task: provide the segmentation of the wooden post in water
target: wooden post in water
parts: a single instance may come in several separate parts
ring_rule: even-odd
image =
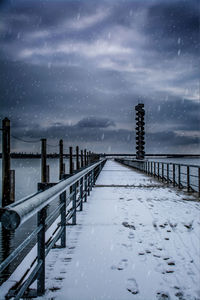
[[[76,146],[76,170],[79,170],[80,169],[79,158],[79,148],[80,147]]]
[[[70,154],[69,161],[69,174],[73,174],[73,170],[74,172],[73,167],[73,148],[71,147],[69,147],[69,156]]]
[[[61,180],[64,173],[64,169],[63,158],[63,142],[62,138],[59,142],[59,179]]]
[[[44,139],[41,139],[42,144],[41,148],[42,146],[41,151],[41,182],[43,183],[47,182],[47,167],[46,160],[47,156],[46,149],[46,139],[42,138]]]
[[[2,207],[4,207],[14,202],[14,184],[15,180],[14,175],[14,171],[10,171],[10,121],[8,118],[4,118],[2,122]]]
[[[84,166],[87,166],[87,157],[86,153],[87,153],[86,149],[84,149]]]
[[[81,150],[81,168],[83,168],[84,164],[83,150]]]

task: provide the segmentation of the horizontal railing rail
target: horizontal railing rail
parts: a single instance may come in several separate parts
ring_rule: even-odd
[[[67,175],[63,175],[63,179],[50,188],[31,195],[20,200],[0,210],[0,220],[3,226],[7,230],[14,230],[32,218],[31,217],[37,214],[37,226],[23,242],[0,264],[0,273],[4,270],[18,257],[20,253],[33,239],[37,238],[37,262],[28,278],[15,290],[9,291],[7,297],[14,297],[14,299],[19,299],[24,295],[33,297],[36,296],[43,295],[45,291],[45,257],[55,245],[60,238],[61,242],[60,248],[66,247],[66,227],[70,219],[72,219],[72,225],[76,225],[76,216],[77,208],[83,209],[83,202],[86,202],[92,188],[107,159],[103,159],[87,167],[81,169],[75,174]],[[60,221],[58,224],[51,237],[45,243],[45,234],[48,227],[50,225],[55,221],[55,215],[57,220],[60,216]],[[51,214],[47,216],[47,207],[58,195],[60,198],[60,203],[57,207]],[[27,288],[37,279],[37,289],[28,294]]]
[[[171,183],[175,188],[175,186],[181,189],[185,189],[189,192],[197,192],[200,198],[200,166],[174,163],[161,162],[157,161],[139,160],[134,160],[119,158],[114,159],[123,164],[131,167],[141,171],[162,181],[163,182]]]

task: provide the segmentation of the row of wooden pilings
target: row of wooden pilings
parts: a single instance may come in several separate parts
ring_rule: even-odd
[[[6,117],[2,122],[2,129],[1,127],[2,133],[2,207],[12,204],[15,200],[15,170],[11,170],[10,139],[10,120]],[[87,166],[93,162],[99,159],[98,155],[86,149],[82,150],[79,150],[79,146],[77,146],[74,154],[73,151],[73,147],[69,147],[69,174],[71,175],[79,170],[79,169]],[[41,140],[41,183],[49,183],[50,179],[50,168],[47,164],[47,148],[48,144],[47,143],[47,139],[43,138]],[[66,170],[64,160],[64,151],[63,142],[62,138],[59,142],[59,179],[62,179],[63,174],[65,174]],[[76,164],[74,164],[74,159],[72,158],[76,158],[75,159]]]

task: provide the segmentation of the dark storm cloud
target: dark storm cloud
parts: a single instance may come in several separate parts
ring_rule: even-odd
[[[185,54],[188,52],[199,54],[199,11],[200,13],[199,1],[169,1],[167,2],[155,4],[150,7],[148,11],[148,20],[145,26],[145,31],[152,37],[151,41],[154,41],[155,49],[161,52],[161,54],[166,51],[174,55],[179,46]]]
[[[139,101],[144,101],[146,110],[147,152],[156,149],[154,145],[159,145],[162,153],[162,147],[170,151],[172,145],[180,146],[184,152],[184,145],[191,145],[191,151],[196,151],[193,146],[197,143],[199,127],[199,76],[197,52],[199,48],[198,25],[199,6],[197,1],[163,1],[159,0],[145,1],[28,1],[6,1],[0,8],[0,83],[1,119],[6,115],[11,119],[15,135],[30,137],[47,137],[53,139],[65,137],[66,142],[80,141],[93,143],[106,151],[109,145],[123,152],[133,151],[134,127],[134,105]]]
[[[100,118],[88,117],[79,121],[76,125],[77,127],[86,128],[106,128],[111,126],[115,126],[115,122],[106,118]]]

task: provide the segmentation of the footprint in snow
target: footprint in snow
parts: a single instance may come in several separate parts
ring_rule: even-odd
[[[193,220],[191,223],[187,224],[182,224],[189,230],[187,231],[191,231],[193,229],[192,224],[193,226]]]
[[[135,226],[130,224],[127,222],[122,222],[122,224],[123,226],[131,229],[136,230]]]
[[[118,263],[120,264],[111,266],[111,269],[114,270],[119,270],[120,271],[125,269],[128,265],[128,260],[127,259],[123,259]]]
[[[127,290],[131,293],[135,295],[139,293],[138,285],[135,279],[133,278],[129,278],[127,281]]]
[[[169,300],[170,298],[169,294],[165,292],[158,292],[156,296],[158,300]]]

